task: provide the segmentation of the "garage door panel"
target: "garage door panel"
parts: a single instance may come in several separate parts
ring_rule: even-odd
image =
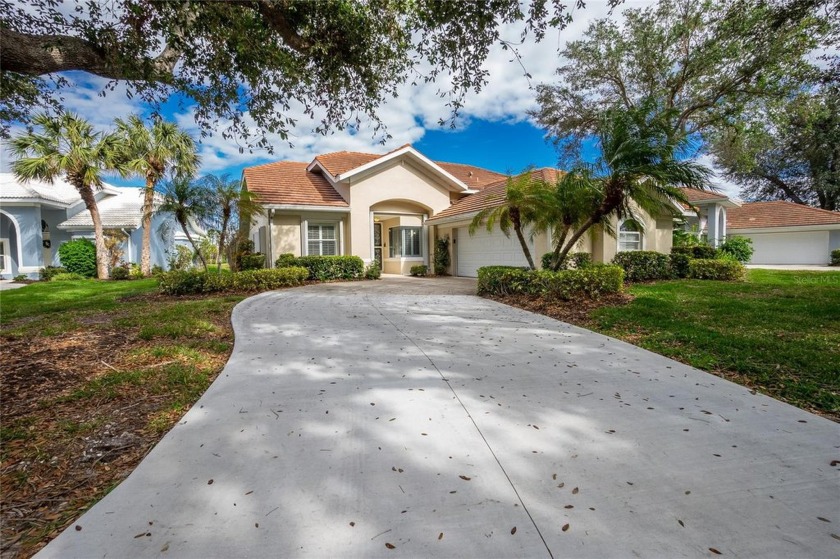
[[[753,240],[754,253],[751,260],[752,264],[782,265],[786,264],[815,265],[822,265],[827,263],[829,259],[829,251],[828,246],[829,236],[827,231],[817,231],[813,232],[758,233],[743,235]]]
[[[498,229],[489,232],[485,229],[477,230],[473,236],[469,234],[467,227],[457,229],[457,272],[458,276],[476,277],[478,268],[493,265],[527,266],[528,264],[517,239],[513,233],[508,237]],[[533,255],[533,242],[529,242],[529,247]]]

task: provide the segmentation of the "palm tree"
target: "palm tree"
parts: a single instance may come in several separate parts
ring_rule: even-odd
[[[516,235],[530,268],[535,269],[533,258],[525,238],[525,229],[537,219],[541,202],[545,196],[546,182],[535,178],[530,169],[514,177],[508,178],[504,194],[495,194],[495,200],[489,199],[490,203],[499,202],[489,207],[485,208],[475,215],[469,227],[469,232],[471,236],[485,222],[487,231],[492,231],[497,223],[501,231],[509,237],[512,229]],[[531,233],[531,238],[538,229],[532,228]]]
[[[88,121],[73,113],[62,112],[53,117],[41,112],[33,117],[32,123],[41,129],[40,133],[32,130],[13,139],[11,143],[11,150],[17,159],[11,166],[17,178],[23,181],[39,179],[52,183],[57,177],[64,175],[67,181],[76,188],[90,213],[94,228],[97,269],[97,275],[101,280],[109,277],[106,247],[101,219],[93,189],[102,189],[102,171],[114,168],[114,156],[117,142],[115,135],[96,132]]]
[[[139,116],[133,114],[126,120],[116,119],[117,134],[120,140],[120,172],[124,175],[139,175],[145,179],[144,197],[142,213],[143,233],[141,255],[141,269],[144,276],[151,276],[151,225],[154,201],[155,187],[166,175],[172,173],[185,177],[193,176],[199,164],[199,159],[193,139],[174,123],[155,118],[151,127],[147,127]]]
[[[631,202],[650,215],[676,212],[675,203],[690,205],[681,186],[704,190],[713,190],[709,184],[710,170],[691,160],[679,158],[691,148],[691,139],[685,136],[674,137],[667,123],[667,115],[651,117],[656,112],[648,101],[634,109],[607,111],[599,120],[597,137],[601,153],[599,160],[593,165],[580,165],[565,177],[560,185],[582,190],[590,190],[598,195],[590,200],[598,200],[587,217],[583,219],[568,238],[563,238],[556,261],[562,262],[584,233],[594,226],[605,223],[610,216],[633,217]]]
[[[230,229],[235,228],[241,220],[247,219],[256,214],[263,214],[265,211],[256,194],[252,192],[242,189],[240,181],[230,179],[228,175],[217,176],[209,175],[203,178],[204,184],[213,201],[209,220],[213,227],[219,231],[217,263],[218,268],[221,272],[221,262]]]
[[[211,198],[202,184],[184,177],[177,177],[164,184],[162,201],[159,205],[155,213],[160,214],[171,214],[182,229],[200,260],[205,271],[207,271],[207,264],[198,246],[190,233],[190,225],[205,222],[210,212]]]

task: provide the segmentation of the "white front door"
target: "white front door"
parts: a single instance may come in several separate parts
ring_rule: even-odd
[[[514,233],[508,238],[498,228],[489,233],[484,227],[479,229],[471,236],[467,227],[457,229],[457,276],[476,277],[478,268],[485,266],[501,265],[512,266],[529,266],[519,242]],[[534,258],[534,251],[533,242],[529,241],[529,248]]]

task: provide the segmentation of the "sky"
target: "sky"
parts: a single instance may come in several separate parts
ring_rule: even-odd
[[[344,150],[383,153],[408,143],[433,160],[471,164],[504,173],[516,173],[528,167],[558,167],[558,156],[552,144],[545,139],[545,132],[536,126],[527,113],[537,107],[534,88],[536,84],[555,81],[554,70],[563,62],[557,51],[567,42],[580,38],[591,20],[608,16],[620,20],[623,9],[641,7],[654,3],[647,0],[628,0],[610,16],[606,0],[589,0],[585,8],[573,10],[573,21],[566,29],[549,31],[540,43],[527,39],[519,48],[521,66],[509,52],[497,47],[492,49],[484,65],[489,71],[488,84],[479,92],[469,94],[453,128],[438,125],[439,120],[451,116],[445,100],[437,96],[438,84],[402,85],[396,98],[386,100],[377,112],[391,137],[385,141],[365,123],[356,131],[342,131],[321,135],[311,131],[320,119],[311,120],[303,115],[301,108],[293,105],[290,113],[298,122],[287,142],[278,137],[270,137],[274,153],[256,149],[240,151],[240,145],[218,133],[200,140],[199,151],[202,161],[201,174],[226,174],[238,178],[245,167],[279,160],[310,161],[318,154]],[[65,74],[75,85],[63,92],[65,109],[77,112],[103,130],[109,128],[115,118],[135,113],[149,114],[149,107],[125,95],[125,88],[119,85],[104,97],[99,95],[107,81],[80,71]],[[189,107],[175,99],[164,107],[163,116],[176,122],[199,140],[198,130]],[[502,28],[502,37],[515,42],[519,41],[520,23]],[[733,196],[737,194],[738,187],[717,177],[713,182],[724,192]],[[140,185],[140,180],[108,177],[108,182],[119,185]],[[3,149],[0,170],[9,171],[9,155]],[[583,154],[585,158],[594,157],[594,149],[590,145]],[[709,165],[708,157],[700,160]]]

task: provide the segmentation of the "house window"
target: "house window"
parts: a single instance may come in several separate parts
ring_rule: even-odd
[[[330,256],[338,254],[336,228],[335,224],[309,224],[307,228],[308,237],[307,238],[307,247],[308,255],[313,255]]]
[[[421,249],[422,227],[398,227],[389,229],[389,238],[390,242],[389,253],[390,258],[407,257],[422,257]]]
[[[619,242],[618,251],[637,251],[642,250],[642,229],[639,223],[632,219],[627,219],[622,222],[619,228]]]
[[[0,273],[10,273],[11,271],[9,261],[9,243],[8,239],[0,239]]]

